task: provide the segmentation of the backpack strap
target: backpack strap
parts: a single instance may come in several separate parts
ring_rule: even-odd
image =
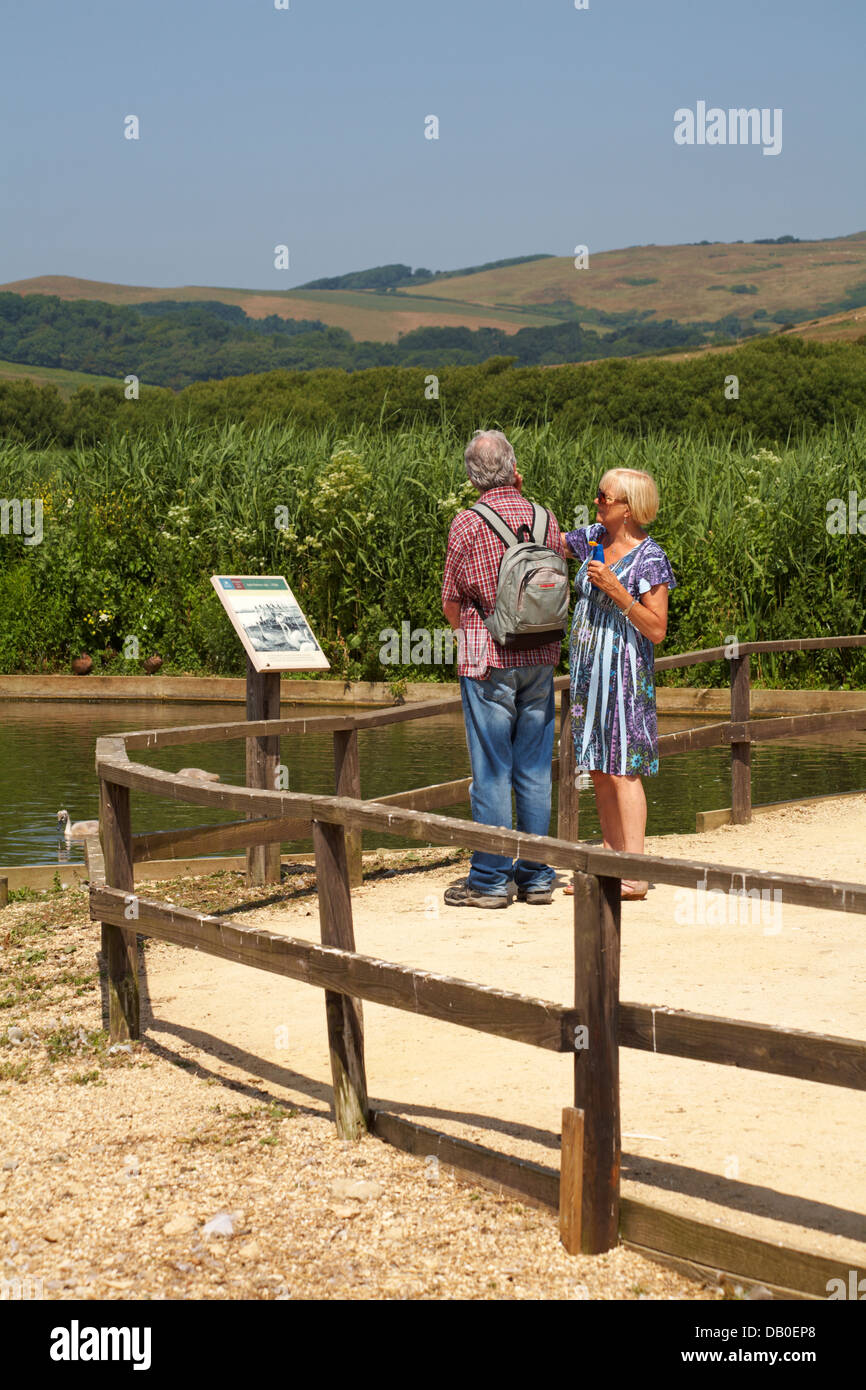
[[[504,544],[508,548],[518,544],[518,537],[499,514],[492,508],[482,502],[478,502],[470,509],[480,517]]]
[[[550,527],[550,512],[533,504],[532,537],[538,545],[547,546]]]
[[[531,538],[538,545],[546,546],[550,528],[550,513],[546,510],[531,502],[533,517],[531,527],[524,522],[518,527],[516,533],[511,529],[501,516],[486,504],[478,502],[470,510],[478,514],[502,541],[507,548]]]

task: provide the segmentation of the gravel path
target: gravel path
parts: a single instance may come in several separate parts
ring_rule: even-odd
[[[173,1050],[151,1040],[118,1052],[107,1047],[95,950],[98,930],[87,920],[87,893],[76,888],[9,904],[0,917],[0,1297],[90,1298],[365,1299],[718,1299],[723,1290],[701,1285],[621,1248],[599,1258],[566,1256],[552,1215],[463,1183],[434,1162],[414,1159],[369,1136],[356,1146],[339,1141],[331,1122],[313,1107],[289,1107],[260,1079],[215,1078],[207,1055],[191,1045]],[[235,876],[154,886],[153,895],[196,904],[206,898],[212,911],[245,896]]]

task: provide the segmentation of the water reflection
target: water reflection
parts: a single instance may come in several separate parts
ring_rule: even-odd
[[[56,810],[65,806],[74,821],[98,817],[98,786],[94,764],[95,738],[101,734],[158,727],[234,722],[244,718],[240,705],[67,702],[0,703],[0,864],[82,862],[83,843],[57,835]],[[359,736],[363,795],[370,797],[465,776],[469,771],[461,715],[457,713],[363,732]],[[866,731],[754,746],[753,753],[753,802],[758,803],[866,788]],[[663,759],[659,777],[646,780],[650,833],[692,832],[697,811],[730,805],[729,755],[720,747]],[[333,759],[331,735],[309,735],[282,739],[282,760],[289,769],[289,790],[319,793],[333,792]],[[135,759],[173,772],[191,763],[220,774],[222,782],[244,784],[245,756],[243,740],[130,754]],[[135,832],[213,823],[236,818],[233,814],[132,793],[132,824]],[[591,837],[599,831],[591,788],[580,793],[581,835]],[[703,716],[659,720],[662,733],[714,721]],[[283,707],[283,715],[333,713],[333,707]],[[376,835],[366,845],[406,843]],[[447,810],[449,814],[469,816],[468,805]],[[307,848],[304,841],[284,848]],[[557,833],[555,813],[550,833]]]

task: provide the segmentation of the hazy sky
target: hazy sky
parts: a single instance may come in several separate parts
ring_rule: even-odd
[[[636,244],[796,235],[807,239],[866,229],[863,82],[866,18],[865,0],[593,0],[580,12],[571,0],[291,0],[287,11],[261,0],[5,0],[0,19],[4,76],[0,88],[0,282],[49,273],[136,284],[288,288],[312,278],[394,261],[441,269],[541,251],[568,255],[579,242],[596,251]],[[782,108],[782,153],[767,157],[757,145],[675,145],[674,111],[706,106]],[[133,114],[141,121],[139,140],[124,139],[124,119]],[[273,268],[277,243],[290,247],[290,269]],[[439,119],[439,140],[425,139],[425,116]]]

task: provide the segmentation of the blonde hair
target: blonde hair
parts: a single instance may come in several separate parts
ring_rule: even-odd
[[[614,482],[617,495],[626,501],[636,523],[642,527],[649,525],[656,518],[659,508],[659,493],[654,479],[646,472],[628,468],[613,468],[604,473],[600,486],[605,487],[609,481]]]

